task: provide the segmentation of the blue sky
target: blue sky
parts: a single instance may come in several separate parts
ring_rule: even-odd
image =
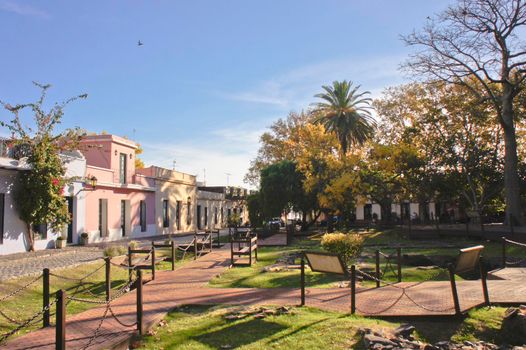
[[[33,80],[54,85],[49,95],[50,103],[87,92],[89,99],[76,102],[67,108],[64,120],[65,127],[79,126],[90,131],[103,131],[132,138],[143,145],[145,163],[171,168],[175,158],[177,170],[197,174],[199,180],[203,180],[205,168],[207,184],[224,185],[230,172],[230,184],[241,185],[250,160],[256,156],[259,135],[275,120],[306,107],[314,101],[313,95],[320,92],[320,86],[334,80],[350,79],[378,97],[385,87],[402,83],[405,78],[397,68],[410,52],[398,37],[421,27],[428,16],[445,8],[449,1],[397,0],[274,0],[170,1],[166,0],[80,1],[48,1],[0,0],[0,99],[12,103],[30,102],[38,98],[38,91],[30,84]],[[0,110],[0,121],[9,117]],[[136,46],[139,39],[144,46]]]

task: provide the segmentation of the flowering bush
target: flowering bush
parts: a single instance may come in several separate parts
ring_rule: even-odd
[[[364,241],[363,236],[356,234],[332,233],[323,235],[321,242],[322,247],[329,252],[339,255],[343,259],[346,264],[350,264],[353,259],[359,256],[362,250]]]

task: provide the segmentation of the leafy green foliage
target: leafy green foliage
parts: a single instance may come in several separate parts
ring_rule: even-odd
[[[265,168],[261,172],[261,181],[260,192],[262,207],[262,213],[265,218],[280,216],[283,212],[287,212],[294,208],[301,210],[309,203],[303,187],[304,175],[296,169],[296,165],[293,161],[284,160],[271,165]]]
[[[372,100],[364,96],[371,93],[367,91],[358,94],[359,86],[353,87],[353,82],[344,80],[342,81],[334,81],[331,86],[321,86],[325,92],[314,96],[324,101],[315,104],[315,122],[323,124],[326,130],[336,135],[340,144],[340,153],[342,158],[345,156],[351,146],[363,144],[372,137],[375,127],[375,123],[370,112],[370,104]]]
[[[363,244],[364,240],[362,236],[358,234],[344,233],[328,233],[322,236],[321,244],[322,248],[332,253],[339,255],[343,259],[346,264],[350,264],[352,260],[359,256],[363,248]]]

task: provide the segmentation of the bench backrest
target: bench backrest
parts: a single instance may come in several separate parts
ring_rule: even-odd
[[[480,260],[481,254],[484,248],[481,244],[477,246],[461,249],[456,261],[455,268],[455,273],[460,273],[469,272],[478,269]]]

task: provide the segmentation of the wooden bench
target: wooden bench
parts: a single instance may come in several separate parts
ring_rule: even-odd
[[[257,261],[257,236],[249,230],[245,232],[230,233],[231,261],[231,266],[251,266],[252,262],[252,256],[254,253],[254,260]],[[240,258],[248,255],[248,263],[239,263]]]

